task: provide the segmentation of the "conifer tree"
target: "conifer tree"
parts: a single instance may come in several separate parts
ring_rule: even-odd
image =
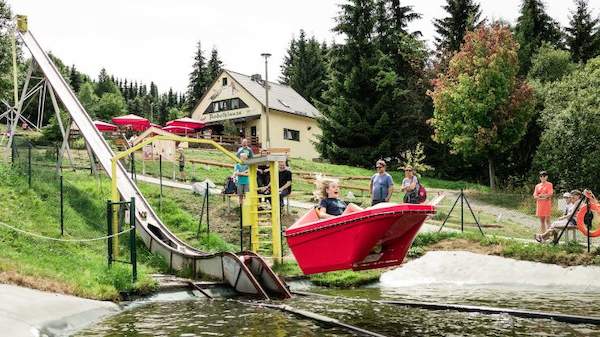
[[[290,80],[291,76],[292,66],[296,52],[296,41],[293,37],[284,57],[283,63],[280,67],[281,71],[281,74],[279,79],[279,83],[289,85]]]
[[[188,100],[187,105],[190,110],[193,109],[207,89],[210,83],[210,76],[207,69],[206,62],[201,46],[201,42],[198,42],[196,54],[194,58],[195,61],[193,65],[193,69],[189,76],[188,92],[187,95]]]
[[[436,50],[438,51],[438,55],[455,52],[459,50],[466,34],[482,24],[484,20],[480,20],[481,14],[480,5],[472,0],[447,0],[447,4],[442,7],[450,16],[440,19],[434,19],[433,23],[438,36],[435,39]]]
[[[594,57],[600,53],[600,29],[598,25],[600,21],[598,18],[592,18],[592,14],[587,0],[575,0],[576,7],[575,11],[571,11],[570,26],[566,28],[566,43],[571,53],[572,61],[584,63],[589,59]]]
[[[398,113],[402,108],[398,103],[404,92],[398,88],[399,77],[394,68],[394,63],[391,57],[381,51],[376,33],[380,7],[372,0],[353,0],[342,5],[334,31],[344,35],[346,39],[344,45],[334,45],[330,52],[330,67],[331,71],[328,82],[328,87],[323,96],[323,102],[316,103],[323,116],[319,121],[322,131],[317,148],[322,156],[336,162],[341,162],[356,165],[372,165],[375,159],[396,155],[404,142],[411,142],[414,132],[409,129],[414,126],[410,120],[404,119]]]
[[[207,68],[209,79],[207,87],[215,80],[221,71],[223,66],[222,62],[219,58],[217,49],[213,48],[211,52],[211,57],[208,63]]]
[[[158,93],[158,89],[154,82],[152,80],[150,86],[150,90],[149,94],[152,98],[153,101],[157,102],[159,97]]]
[[[75,65],[72,65],[70,69],[69,77],[69,81],[72,89],[73,89],[75,93],[79,92],[82,82],[80,73],[77,71]]]
[[[558,22],[551,18],[545,11],[545,6],[541,0],[523,0],[515,29],[515,34],[516,40],[519,44],[519,50],[518,54],[520,66],[520,70],[519,74],[523,76],[527,74],[531,65],[531,58],[537,51],[543,42],[547,42],[554,46],[558,47],[562,47],[562,34]]]
[[[95,91],[97,96],[100,97],[106,93],[111,93],[116,94],[120,92],[116,85],[111,79],[108,74],[105,68],[102,68],[99,74],[97,83]]]
[[[127,79],[125,79],[123,85],[121,89],[121,92],[123,96],[126,100],[129,100],[130,98],[128,88],[128,83]]]
[[[280,78],[280,83],[289,85],[299,93],[303,97],[312,102],[321,98],[322,93],[326,88],[326,81],[327,69],[325,61],[325,52],[314,36],[307,40],[304,30],[300,30],[299,38],[297,40],[293,39],[288,50],[294,54],[287,54],[284,58],[284,63],[282,66],[282,74]]]

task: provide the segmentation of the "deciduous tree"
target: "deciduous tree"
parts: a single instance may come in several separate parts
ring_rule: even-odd
[[[435,80],[434,91],[430,93],[434,103],[434,116],[431,121],[435,131],[434,139],[439,142],[449,144],[452,150],[467,157],[475,157],[486,158],[488,162],[490,186],[495,189],[495,179],[494,160],[511,149],[524,135],[533,112],[532,89],[518,78],[518,47],[508,27],[497,25],[489,27],[480,27],[474,32],[468,33],[461,49],[451,60],[447,73],[441,75]]]

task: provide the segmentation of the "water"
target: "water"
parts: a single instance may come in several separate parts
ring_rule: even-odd
[[[314,287],[307,282],[291,283],[292,289],[315,292],[347,298],[299,297],[283,302],[295,308],[308,310],[388,336],[600,336],[600,326],[561,323],[550,320],[516,318],[506,315],[488,315],[450,311],[430,311],[423,309],[373,303],[367,300],[381,300],[416,301],[476,305],[543,311],[576,315],[600,316],[600,284],[580,281],[593,279],[597,270],[576,268],[569,269],[515,261],[447,252],[438,254],[428,254],[382,276],[380,283],[365,288],[346,290],[334,290]],[[271,336],[275,337],[298,336],[351,336],[350,332],[320,325],[283,312],[243,305],[233,300],[208,301],[202,298],[192,299],[186,295],[160,296],[148,304],[133,308],[79,333],[78,336]]]

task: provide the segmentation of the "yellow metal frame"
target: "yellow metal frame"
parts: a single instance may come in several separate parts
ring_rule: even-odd
[[[206,144],[211,145],[237,163],[241,163],[241,160],[232,153],[214,141],[207,139],[200,139],[177,136],[178,135],[159,135],[145,140],[123,152],[116,154],[111,160],[111,175],[112,179],[111,186],[111,198],[113,202],[120,202],[120,197],[117,185],[117,161],[142,148],[146,145],[155,141],[165,140],[169,140],[181,142],[186,142]],[[112,227],[113,233],[118,233],[118,209],[114,205],[112,210],[113,214],[113,220]],[[115,236],[113,240],[113,256],[118,256],[118,244],[119,236]],[[254,179],[250,179],[256,181],[256,175],[254,175]]]
[[[145,140],[123,152],[116,154],[111,160],[111,174],[112,178],[111,189],[111,198],[113,202],[120,202],[120,197],[117,185],[117,162],[121,159],[155,141],[166,140],[205,144],[211,145],[218,150],[237,163],[243,163],[238,157],[214,141],[209,139],[201,139],[184,137],[173,135],[159,135]],[[257,168],[258,164],[249,164],[249,191],[242,207],[242,225],[251,227],[251,239],[252,243],[251,248],[253,252],[258,253],[260,244],[259,231],[259,213],[264,212],[258,210],[259,202],[257,180]],[[271,206],[270,215],[272,247],[273,258],[274,262],[281,262],[281,233],[279,183],[279,170],[277,161],[269,161],[271,188]],[[113,221],[112,225],[113,233],[118,233],[118,209],[113,204]],[[119,237],[115,236],[113,240],[113,256],[118,256],[118,243]]]

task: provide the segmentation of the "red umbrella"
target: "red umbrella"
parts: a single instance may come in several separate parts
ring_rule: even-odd
[[[101,132],[113,132],[118,130],[117,126],[112,124],[96,120],[96,121],[93,122],[97,129]]]
[[[202,129],[205,125],[204,123],[194,119],[187,117],[183,118],[180,118],[166,123],[167,126],[179,126],[193,129],[195,130]]]
[[[163,128],[161,129],[175,134],[184,134],[193,133],[196,131],[192,128],[181,126],[175,126],[171,125]]]
[[[130,126],[135,131],[143,131],[150,127],[150,123],[148,119],[136,115],[131,114],[112,118],[112,122],[118,125],[125,126]]]

